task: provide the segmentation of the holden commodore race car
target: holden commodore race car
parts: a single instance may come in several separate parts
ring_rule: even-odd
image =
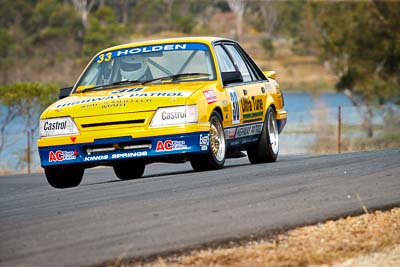
[[[282,92],[275,78],[275,71],[262,72],[237,42],[227,39],[211,37],[198,38],[179,38],[140,42],[116,46],[103,50],[92,59],[73,87],[60,89],[60,99],[45,110],[40,119],[40,135],[38,143],[40,158],[48,183],[56,189],[79,186],[86,168],[103,165],[112,167],[117,177],[124,180],[142,177],[146,165],[156,162],[168,162],[172,163],[189,161],[195,171],[222,169],[227,158],[246,156],[242,151],[247,151],[248,158],[252,164],[276,161],[279,150],[279,134],[284,127],[287,119]]]

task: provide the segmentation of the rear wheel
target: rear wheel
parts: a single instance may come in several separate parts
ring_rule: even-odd
[[[113,166],[114,171],[116,176],[122,180],[128,180],[140,178],[143,174],[145,169],[145,164],[141,161],[123,161],[125,162],[120,162],[114,165]]]
[[[274,109],[271,107],[269,107],[261,136],[257,144],[250,147],[247,151],[248,157],[251,163],[254,164],[261,163],[272,162],[276,161],[278,155],[279,149],[279,136],[275,113]]]
[[[66,188],[74,187],[78,186],[81,182],[83,178],[84,170],[83,168],[73,166],[69,166],[67,167],[48,167],[44,168],[46,177],[48,182],[52,187],[61,189]]]
[[[194,155],[190,160],[191,165],[195,171],[213,170],[222,168],[224,166],[226,154],[226,144],[222,122],[220,115],[215,111],[211,114],[210,121],[210,147],[208,153],[204,154]]]

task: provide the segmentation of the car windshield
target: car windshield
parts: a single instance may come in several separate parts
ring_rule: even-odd
[[[172,76],[171,82],[182,81],[215,80],[215,75],[214,66],[209,49],[205,44],[195,43],[178,43],[174,44],[165,44],[119,49],[103,53],[94,58],[92,62],[80,79],[76,86],[77,91],[93,88],[100,88],[103,86],[129,83],[130,80],[132,83],[155,82],[162,82],[167,80],[166,77]]]

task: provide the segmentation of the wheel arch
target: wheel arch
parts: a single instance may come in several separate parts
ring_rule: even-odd
[[[268,106],[265,111],[265,114],[263,120],[265,122],[268,111],[268,110],[271,106],[274,111],[276,114],[276,107],[274,103],[272,103],[269,105]]]
[[[224,119],[223,115],[222,110],[219,106],[216,106],[212,111],[210,114],[209,119],[211,119],[211,116],[214,111],[218,113],[223,123]]]

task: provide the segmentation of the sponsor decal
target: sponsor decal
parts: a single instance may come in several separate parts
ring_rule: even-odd
[[[174,44],[164,44],[147,46],[128,48],[113,51],[105,53],[106,54],[101,54],[94,59],[99,63],[106,62],[111,60],[111,58],[138,54],[142,54],[154,52],[172,51],[187,50],[208,50],[208,47],[206,45],[198,43],[178,43]]]
[[[102,107],[102,109],[111,108],[118,108],[125,107],[129,101],[129,100],[124,99],[126,100],[114,100],[110,102],[107,101],[107,102],[102,103],[101,109]]]
[[[75,160],[79,154],[80,153],[76,150],[72,151],[66,151],[59,150],[55,151],[50,151],[49,154],[49,162],[57,162],[64,161]]]
[[[55,107],[58,108],[67,107],[84,104],[84,108],[90,106],[87,104],[90,104],[103,101],[112,100],[128,99],[132,98],[159,97],[187,97],[192,93],[188,92],[138,92],[136,93],[120,94],[116,94],[107,96],[99,97],[80,97],[81,99],[77,101],[75,101],[60,103]]]
[[[257,123],[259,124],[255,124],[243,126],[237,128],[235,138],[238,138],[251,135],[259,134],[262,132],[262,128],[263,124],[261,123]]]
[[[240,115],[239,98],[236,90],[234,89],[228,89],[228,92],[231,104],[232,110],[232,124],[239,124],[240,122]]]
[[[84,162],[96,161],[103,160],[107,160],[109,159],[109,155],[96,155],[94,156],[88,156],[84,157]]]
[[[254,96],[250,97],[241,99],[241,104],[242,112],[244,113],[263,110],[264,108],[263,102],[261,98],[257,98]]]
[[[254,96],[251,97],[247,97],[247,98],[243,97],[240,101],[241,105],[241,109],[243,113],[243,116],[244,122],[248,122],[256,117],[257,119],[254,120],[262,119],[257,117],[262,117],[264,108],[264,104],[262,99]]]
[[[129,152],[117,154],[112,154],[111,157],[112,159],[129,158],[138,157],[147,156],[147,151],[139,151],[135,152]]]
[[[202,151],[204,151],[208,149],[209,143],[209,135],[201,135],[203,134],[200,135],[199,144],[200,146]]]
[[[169,120],[178,119],[182,119],[186,118],[186,110],[184,111],[163,111],[161,115],[162,120]]]
[[[225,129],[224,131],[226,139],[231,139],[235,138],[236,128],[228,128],[230,129]]]
[[[110,155],[103,155],[87,156],[84,158],[84,162],[96,161],[112,159],[120,159],[131,158],[147,156],[148,155],[147,151],[137,151],[133,152],[128,152],[118,153],[114,153]]]
[[[93,108],[98,106],[98,103],[91,103],[93,104],[82,105],[81,108]]]
[[[204,91],[203,93],[205,96],[207,100],[208,105],[209,104],[217,102],[218,99],[217,98],[216,94],[214,90],[206,90],[208,91]]]
[[[246,119],[250,119],[262,116],[263,114],[263,112],[261,111],[257,112],[254,112],[246,114],[243,115],[243,118]],[[248,120],[244,120],[244,122],[258,121],[262,119],[260,118],[256,118],[258,119]]]
[[[67,120],[63,121],[58,121],[52,122],[46,121],[43,126],[43,128],[45,131],[56,130],[65,130],[67,126]]]
[[[70,139],[74,144],[76,140],[76,137],[70,137]]]
[[[188,148],[185,142],[186,141],[178,141],[167,140],[163,141],[157,141],[156,152],[168,151],[179,150],[184,150]]]
[[[114,90],[109,94],[115,94],[126,93],[139,92],[143,90],[145,88],[141,87],[138,87],[140,88],[130,88],[120,89]]]

